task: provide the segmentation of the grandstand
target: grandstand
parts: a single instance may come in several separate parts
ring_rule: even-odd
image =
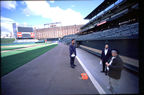
[[[125,67],[130,70],[138,73],[139,64],[138,61],[138,37],[139,31],[138,12],[139,7],[138,6],[138,1],[136,0],[105,0],[89,14],[83,19],[89,19],[90,21],[86,24],[81,27],[79,32],[74,35],[70,35],[64,36],[61,40],[61,42],[68,44],[69,44],[72,38],[76,39],[78,47],[83,49],[94,54],[98,56],[100,56],[101,50],[102,49],[104,48],[104,44],[107,42],[108,42],[111,48],[114,49],[118,49],[120,53],[120,55],[125,63]]]
[[[121,26],[118,28],[114,28],[108,29],[103,31],[95,32],[85,35],[69,35],[65,36],[60,40],[62,40],[66,43],[69,44],[71,40],[72,39],[76,39],[78,41],[93,40],[105,40],[114,39],[112,40],[117,39],[134,39],[138,38],[138,23],[135,23],[133,24]]]

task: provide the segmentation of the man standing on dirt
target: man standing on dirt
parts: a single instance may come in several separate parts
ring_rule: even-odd
[[[75,58],[76,54],[76,50],[75,41],[73,38],[69,47],[70,57],[70,64],[73,69],[76,65],[74,63]]]

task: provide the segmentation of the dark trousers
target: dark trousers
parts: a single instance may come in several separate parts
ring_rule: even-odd
[[[102,71],[106,73],[107,73],[107,68],[105,63],[107,62],[103,60],[102,62],[103,66],[103,67]]]
[[[74,64],[75,57],[70,57],[70,63],[72,67]]]

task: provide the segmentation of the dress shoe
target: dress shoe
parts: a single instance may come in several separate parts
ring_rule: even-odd
[[[72,68],[74,68],[73,64],[71,67]]]
[[[104,71],[101,71],[101,73],[104,73]]]
[[[73,66],[78,66],[74,64]]]

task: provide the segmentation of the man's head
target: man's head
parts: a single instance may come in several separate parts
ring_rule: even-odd
[[[72,39],[72,44],[76,43],[75,42],[75,39]]]
[[[105,44],[105,49],[108,49],[109,46],[107,45],[109,44]]]
[[[111,52],[113,57],[116,57],[118,55],[118,51],[116,50],[112,50]]]

